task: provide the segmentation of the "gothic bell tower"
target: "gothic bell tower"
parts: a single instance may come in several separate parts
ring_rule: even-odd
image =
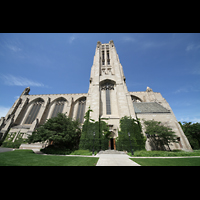
[[[90,108],[94,111],[91,114],[91,118],[98,121],[99,116],[102,118],[109,118],[107,122],[113,131],[119,129],[119,121],[121,117],[125,116],[131,116],[134,118],[136,118],[134,110],[132,103],[131,97],[127,89],[124,73],[113,41],[112,40],[108,43],[97,42],[93,64],[91,69],[90,82],[87,100],[86,107],[86,111],[90,105]],[[115,137],[117,137],[117,133],[115,133]]]

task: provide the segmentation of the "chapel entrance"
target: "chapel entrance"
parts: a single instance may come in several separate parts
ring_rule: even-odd
[[[109,143],[109,149],[113,150],[117,150],[116,149],[115,139],[114,138],[110,138]]]

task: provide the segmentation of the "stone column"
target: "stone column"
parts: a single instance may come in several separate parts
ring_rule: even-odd
[[[66,102],[63,109],[63,113],[66,113],[67,111],[67,116],[71,115],[70,114],[72,101],[72,97],[70,100]]]
[[[47,107],[47,106],[50,102],[50,98],[48,97],[44,104],[42,105],[36,118],[37,120],[38,118],[38,123],[40,123],[43,115]]]

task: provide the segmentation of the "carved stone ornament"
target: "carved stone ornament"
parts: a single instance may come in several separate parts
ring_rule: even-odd
[[[146,92],[150,92],[153,91],[151,88],[147,86]]]
[[[28,87],[26,88],[25,89],[23,92],[23,95],[28,95],[30,91],[30,87]]]
[[[109,83],[106,84],[101,87],[101,90],[114,90],[114,85]]]
[[[97,48],[99,48],[101,44],[101,42],[99,40],[97,43]]]

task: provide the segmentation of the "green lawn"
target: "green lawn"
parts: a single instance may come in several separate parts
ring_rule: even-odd
[[[129,158],[142,166],[200,166],[200,158]]]
[[[87,157],[60,156],[50,155],[40,155],[36,154],[31,150],[17,150],[13,151],[0,153],[0,166],[95,166],[99,158]]]
[[[84,150],[80,149],[78,150],[73,151],[70,155],[91,155],[94,153],[88,150]],[[96,151],[94,151],[95,156],[98,152]]]

